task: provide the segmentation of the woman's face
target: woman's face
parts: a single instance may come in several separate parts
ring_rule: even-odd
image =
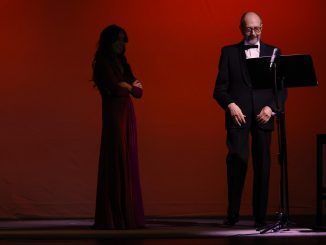
[[[112,49],[114,54],[119,55],[120,55],[124,54],[125,50],[125,36],[123,32],[120,32],[118,36],[118,39],[113,43],[112,44]]]

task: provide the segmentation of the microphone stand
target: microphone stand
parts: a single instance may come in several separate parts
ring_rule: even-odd
[[[277,126],[278,144],[279,150],[278,157],[278,161],[280,165],[280,209],[278,213],[278,220],[276,223],[257,229],[262,234],[266,233],[270,231],[276,232],[282,230],[289,230],[289,226],[291,223],[289,220],[289,211],[288,188],[288,182],[287,159],[287,147],[286,142],[285,119],[285,113],[280,104],[279,99],[278,91],[284,90],[283,79],[281,80],[280,87],[278,87],[277,80],[277,65],[274,61],[271,65],[274,72],[273,75],[274,81],[273,85],[275,105],[276,105],[276,114],[275,114]]]

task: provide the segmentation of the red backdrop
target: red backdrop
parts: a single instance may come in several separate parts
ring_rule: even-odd
[[[224,114],[212,97],[221,46],[241,41],[241,36],[238,28],[240,15],[246,10],[255,10],[263,16],[264,29],[262,38],[265,42],[279,46],[284,54],[307,53],[313,56],[319,82],[319,88],[290,89],[287,105],[287,124],[290,204],[292,213],[303,214],[314,214],[315,198],[315,138],[316,134],[325,132],[326,54],[324,46],[326,42],[324,19],[325,2],[321,0],[309,1],[290,0],[258,1],[173,0],[169,1],[74,0],[64,1],[50,0],[16,1],[0,0],[1,87],[0,92],[0,160],[1,164],[0,181],[0,218],[43,217],[92,217],[94,212],[97,166],[100,138],[100,96],[89,81],[91,77],[91,63],[100,31],[109,24],[115,23],[125,28],[129,35],[130,42],[127,47],[127,56],[136,76],[143,81],[145,92],[143,99],[135,102],[138,123],[140,167],[146,215],[199,215],[224,214],[226,206],[226,183]],[[277,147],[274,139],[269,213],[278,210],[278,189],[279,170],[276,159]],[[251,167],[248,172],[242,208],[242,214],[251,214]]]

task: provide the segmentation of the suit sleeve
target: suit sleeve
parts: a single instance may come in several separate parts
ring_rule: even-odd
[[[219,69],[216,81],[214,90],[213,95],[214,98],[223,109],[226,110],[229,104],[234,102],[232,98],[228,92],[229,84],[229,76],[228,61],[228,57],[225,51],[225,48],[222,48],[219,63]]]

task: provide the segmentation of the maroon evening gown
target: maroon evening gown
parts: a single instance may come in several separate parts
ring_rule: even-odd
[[[135,79],[128,64],[121,65],[122,69],[117,65],[108,61],[99,61],[94,68],[97,75],[97,81],[96,83],[102,98],[102,131],[98,175],[97,194],[96,201],[95,222],[94,227],[100,229],[134,229],[144,227],[144,215],[139,174],[138,163],[136,121],[133,105],[130,95],[139,99],[142,95],[142,89],[134,86],[131,92],[126,89],[119,86],[118,83],[123,81],[132,83]]]

